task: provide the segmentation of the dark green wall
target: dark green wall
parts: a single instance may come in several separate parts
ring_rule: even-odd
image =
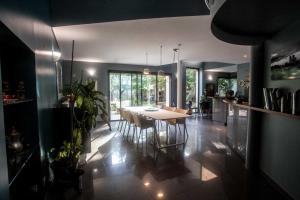
[[[47,0],[28,0],[24,1],[14,0],[2,0],[0,8],[0,20],[20,39],[33,51],[39,50],[48,51],[57,50],[58,48],[52,29],[48,24],[50,24],[49,1]],[[55,63],[52,56],[48,56],[36,54],[35,60],[37,88],[36,87],[37,92],[38,120],[40,140],[42,152],[42,158],[44,158],[45,154],[50,145],[49,142],[51,138],[51,109],[57,100],[56,87],[56,72]],[[6,189],[8,183],[3,183],[4,180],[1,176],[0,191],[0,199],[6,200],[5,194],[1,189]],[[1,171],[5,162],[0,161],[0,165]],[[0,144],[1,154],[4,153]],[[0,125],[0,130],[4,127]]]
[[[284,117],[265,114],[262,115],[262,130],[260,164],[261,169],[289,194],[291,196],[295,199],[300,199],[299,181],[300,177],[300,121]],[[270,58],[272,53],[276,52],[276,50],[284,48],[296,48],[300,50],[300,44],[299,46],[300,38],[299,39],[300,31],[300,21],[292,25],[282,31],[270,40],[266,42],[265,50],[266,54],[265,61],[265,69],[264,87],[275,87],[286,88],[292,91],[296,89],[300,89],[300,79],[294,80],[288,80],[272,81],[270,73]]]

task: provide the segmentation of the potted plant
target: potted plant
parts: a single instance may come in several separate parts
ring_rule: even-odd
[[[84,171],[78,168],[78,163],[79,157],[81,153],[81,129],[74,129],[72,136],[71,141],[64,141],[60,149],[56,149],[52,148],[49,153],[49,155],[51,162],[50,166],[53,172],[54,176],[54,182],[60,186],[73,186],[78,192],[82,192],[81,181],[81,176],[83,175]]]
[[[202,116],[204,113],[208,114],[210,109],[210,102],[208,98],[206,98],[208,97],[204,95],[202,96],[201,96],[199,104],[200,104],[200,108]]]
[[[59,149],[51,149],[49,156],[51,161],[50,165],[54,175],[54,182],[64,186],[70,185],[75,187],[81,193],[80,178],[84,171],[78,167],[79,158],[82,153],[88,149],[87,146],[90,146],[90,130],[96,126],[97,118],[99,115],[103,120],[104,122],[108,124],[111,130],[103,92],[95,91],[95,81],[91,80],[85,82],[81,81],[76,81],[63,91],[63,96],[59,103],[67,101],[71,110],[71,117],[70,115],[72,134],[69,141],[64,141]]]
[[[111,126],[110,126],[105,97],[103,93],[95,90],[95,81],[90,79],[85,82],[81,81],[76,81],[68,88],[63,91],[64,99],[69,99],[70,108],[72,109],[73,117],[72,115],[73,126],[80,129],[82,133],[82,140],[84,145],[85,153],[90,151],[89,145],[90,147],[89,137],[90,139],[90,130],[96,126],[97,118],[100,116],[103,121],[108,125],[111,131]]]

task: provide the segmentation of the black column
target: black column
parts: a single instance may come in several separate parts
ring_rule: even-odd
[[[249,100],[249,105],[256,107],[263,107],[263,88],[265,61],[265,46],[263,42],[262,44],[255,46],[251,46],[251,52],[250,75],[250,79]],[[255,171],[259,168],[259,158],[260,146],[261,124],[261,113],[251,110],[249,110],[248,132],[247,137],[246,167],[247,169]]]

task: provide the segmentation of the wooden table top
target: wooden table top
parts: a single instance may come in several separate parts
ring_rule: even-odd
[[[156,120],[162,120],[177,119],[190,117],[190,115],[179,113],[171,111],[169,111],[162,109],[151,108],[149,112],[149,107],[145,107],[141,106],[142,107],[126,107],[125,109],[132,112],[136,112],[136,113],[144,115],[144,116],[149,117]],[[152,109],[154,110],[151,110]]]

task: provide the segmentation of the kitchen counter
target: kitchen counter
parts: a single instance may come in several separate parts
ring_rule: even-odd
[[[219,122],[224,123],[225,126],[227,122],[227,105],[223,102],[225,98],[223,97],[212,97],[212,120],[215,121]]]

